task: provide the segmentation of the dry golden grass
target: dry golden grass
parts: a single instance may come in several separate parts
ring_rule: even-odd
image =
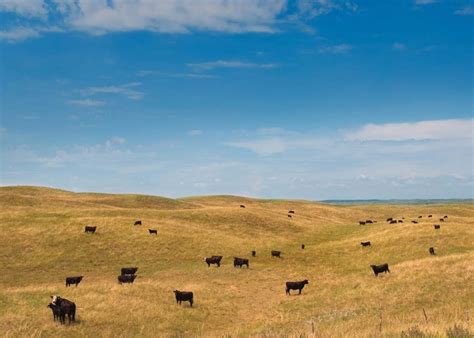
[[[0,320],[3,336],[100,336],[104,337],[159,336],[278,336],[358,337],[398,336],[402,333],[424,332],[436,336],[445,336],[455,325],[473,331],[474,287],[474,208],[473,204],[333,206],[301,201],[259,200],[228,196],[200,197],[177,200],[148,196],[92,194],[77,194],[53,189],[26,187],[0,187],[0,259],[3,270],[0,276]],[[50,309],[46,308],[53,293],[75,301],[77,308],[77,324],[63,326],[53,321]],[[116,278],[122,266],[139,266],[139,276],[133,285],[119,285]],[[285,296],[284,281],[306,279],[311,281],[300,296]],[[178,307],[174,299],[173,289],[194,291],[196,305],[191,309],[187,302]],[[375,279],[368,265],[390,263],[391,273]],[[224,255],[222,268],[207,267],[201,257],[216,254]],[[232,268],[232,256],[250,257],[250,269]],[[85,275],[79,287],[64,287],[65,276]],[[438,232],[433,229],[433,224],[443,215],[450,216]],[[405,219],[405,223],[389,225],[384,220],[391,216]],[[97,234],[90,235],[83,232],[86,224],[97,225]],[[377,219],[377,224],[358,226],[358,219]],[[271,258],[271,249],[282,250],[284,259]],[[358,243],[370,239],[372,247],[363,249]],[[147,228],[158,228],[158,236],[149,236]],[[429,246],[436,247],[437,257],[429,256]],[[144,226],[133,227],[133,220],[140,218]],[[291,220],[286,215],[291,208],[297,213]],[[417,225],[411,223],[419,214],[424,216]],[[249,251],[256,249],[258,257],[252,258]]]

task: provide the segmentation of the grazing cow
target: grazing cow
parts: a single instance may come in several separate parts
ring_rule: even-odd
[[[60,323],[65,324],[65,319],[67,314],[68,319],[68,323],[74,322],[75,320],[76,307],[75,303],[68,300],[59,296],[51,296],[52,299],[51,304],[55,309],[51,308],[53,309],[53,315],[56,310],[59,315]]]
[[[256,255],[256,251],[254,250],[252,251],[251,252],[252,256],[255,257]]]
[[[383,272],[385,273],[389,272],[390,274],[389,266],[386,262],[385,264],[379,265],[370,265],[376,277],[378,276],[378,274]]]
[[[373,221],[371,220],[366,220],[365,223],[368,224],[373,224]]]
[[[444,222],[445,221],[444,218],[440,218],[439,220],[440,222]]]
[[[271,256],[274,257],[282,258],[281,257],[281,251],[272,250],[271,252]]]
[[[434,229],[440,229],[440,225],[439,224],[435,224],[434,227]]]
[[[137,275],[131,274],[127,274],[123,275],[119,275],[118,278],[118,283],[120,284],[124,283],[128,283],[133,284],[134,280],[136,279]]]
[[[364,225],[367,223],[363,221],[359,221],[359,225]]]
[[[392,220],[388,223],[391,224],[396,224],[397,222],[397,220]]]
[[[366,247],[367,246],[371,246],[371,242],[369,241],[365,241],[367,242],[363,242],[359,243],[362,245],[360,246]]]
[[[305,244],[302,244],[301,246],[301,250],[302,248],[304,250],[305,248]]]
[[[192,292],[184,291],[174,290],[175,295],[177,304],[181,304],[182,301],[189,301],[191,308],[193,304],[193,294]]]
[[[67,277],[65,283],[66,283],[66,287],[70,287],[68,286],[75,284],[76,286],[80,283],[83,278],[83,276],[79,276],[75,277]]]
[[[85,226],[85,232],[88,233],[94,233],[96,232],[96,228],[98,227],[94,226]]]
[[[138,269],[138,267],[123,267],[125,268],[121,268],[121,275],[132,275],[136,273]]]
[[[204,257],[203,259],[207,264],[209,268],[211,264],[216,264],[218,268],[219,266],[220,268],[220,263],[223,256],[213,256],[209,257]]]
[[[155,229],[147,229],[149,230],[149,234],[153,234],[157,235],[157,230]]]
[[[46,306],[51,309],[53,314],[53,320],[56,321],[56,320],[60,320],[61,316],[61,314],[60,307],[52,304],[53,303],[50,303]]]
[[[306,284],[309,284],[308,280],[304,279],[306,280],[295,282],[286,282],[286,294],[288,295],[292,294],[290,292],[290,290],[299,290],[299,295]]]
[[[429,249],[429,253],[432,255],[435,255],[435,251],[433,247],[430,247]]]
[[[142,225],[142,221],[140,220],[136,220],[134,223],[134,225]]]
[[[421,215],[417,217],[420,219],[423,217]]]
[[[234,267],[238,267],[237,266],[240,268],[244,265],[246,265],[248,269],[249,267],[249,260],[244,258],[234,257]]]
[[[403,223],[403,220],[398,220],[398,223]]]
[[[449,217],[446,215],[442,218],[446,218],[445,219]]]
[[[430,218],[433,216],[431,214],[427,216]]]
[[[411,221],[413,222],[411,223],[418,224],[418,221],[414,220]]]
[[[394,218],[387,218],[386,222],[391,222],[393,219]]]
[[[293,210],[289,210],[288,213],[291,214],[295,214],[295,211]]]
[[[289,217],[287,218],[292,218],[292,215],[290,214],[286,215]]]
[[[242,205],[241,203],[240,208],[245,208],[245,205]]]

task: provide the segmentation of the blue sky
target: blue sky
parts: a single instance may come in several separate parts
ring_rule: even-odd
[[[248,1],[228,0],[129,0],[90,1],[82,0],[0,0],[0,99],[1,185],[41,185],[81,191],[145,193],[172,197],[212,194],[232,194],[258,197],[320,199],[413,198],[472,198],[474,194],[473,163],[473,5],[470,1],[426,0],[387,1],[285,0]]]

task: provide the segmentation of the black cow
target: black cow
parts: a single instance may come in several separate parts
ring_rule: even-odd
[[[306,284],[309,284],[308,280],[304,279],[306,280],[295,282],[286,282],[286,294],[288,295],[292,294],[290,292],[290,290],[299,290],[299,295]]]
[[[442,218],[446,218],[445,219],[449,217],[446,215]]]
[[[301,250],[302,248],[304,250],[305,248],[305,244],[302,244],[301,246]]]
[[[142,225],[142,221],[140,220],[136,220],[134,223],[134,225]]]
[[[147,229],[149,230],[149,234],[153,234],[157,235],[157,230],[155,229]]]
[[[365,241],[367,242],[363,242],[359,243],[362,245],[360,246],[366,247],[367,246],[371,246],[371,242],[369,241]]]
[[[289,210],[288,213],[291,214],[295,214],[295,211],[293,210]]]
[[[391,222],[393,219],[394,218],[387,218],[386,222]]]
[[[85,232],[88,233],[94,233],[96,232],[96,228],[98,227],[94,226],[85,226]]]
[[[397,220],[392,220],[388,223],[392,224],[396,224],[397,222]]]
[[[366,220],[365,223],[368,224],[373,224],[373,221],[371,220]]]
[[[218,268],[219,266],[220,268],[220,263],[223,256],[213,256],[209,257],[204,257],[203,259],[207,264],[209,268],[211,264],[216,264]]]
[[[132,275],[136,273],[138,269],[138,267],[123,267],[125,268],[121,268],[121,275]]]
[[[191,308],[193,304],[193,294],[192,292],[184,291],[174,290],[175,295],[177,304],[181,304],[182,301],[189,301]]]
[[[251,252],[252,256],[255,257],[256,255],[256,251],[254,250],[252,251]]]
[[[290,214],[286,215],[290,218],[292,218],[292,215]]]
[[[431,214],[427,216],[430,218],[433,216]]]
[[[435,255],[435,251],[433,247],[430,247],[429,249],[429,253],[432,255]]]
[[[245,208],[245,205],[242,205],[241,203],[240,208]]]
[[[403,220],[398,220],[398,223],[403,223]]]
[[[65,324],[65,319],[67,314],[69,324],[70,323],[75,321],[76,306],[75,303],[59,296],[51,296],[52,300],[51,304],[55,309],[52,308],[54,314],[55,310],[59,315],[60,323]]]
[[[435,224],[434,227],[434,229],[440,229],[440,225],[439,224]]]
[[[370,265],[376,277],[378,276],[378,274],[383,272],[385,273],[389,272],[390,274],[389,266],[386,262],[385,264],[379,265]]]
[[[271,252],[271,256],[274,257],[282,258],[281,257],[281,251],[272,250]]]
[[[119,275],[118,278],[118,283],[120,284],[124,283],[128,283],[133,284],[134,280],[136,279],[137,275],[131,274],[127,274],[123,275]]]
[[[53,320],[56,321],[56,320],[60,320],[61,316],[61,314],[60,307],[52,304],[53,303],[50,303],[46,306],[51,309],[53,314]]]
[[[367,223],[364,221],[359,221],[359,225],[364,225]]]
[[[75,284],[76,286],[80,283],[83,278],[83,276],[78,276],[74,277],[67,277],[65,283],[67,288],[68,287],[71,285]]]
[[[423,217],[421,215],[417,217],[420,219]]]
[[[411,221],[413,222],[411,223],[418,224],[418,221],[414,220]]]
[[[249,260],[244,258],[234,257],[234,267],[238,267],[237,266],[240,268],[244,265],[246,265],[248,269],[249,267]]]
[[[444,218],[440,218],[439,220],[440,222],[444,222],[446,220]]]

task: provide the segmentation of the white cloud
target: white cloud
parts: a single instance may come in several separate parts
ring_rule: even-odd
[[[270,139],[265,139],[246,141],[230,142],[226,143],[226,145],[238,148],[249,150],[254,152],[259,155],[266,156],[284,152],[288,149],[289,146],[287,142],[284,140],[276,138],[272,138]]]
[[[396,42],[392,44],[392,49],[395,50],[400,51],[404,51],[406,49],[406,45],[402,43],[398,42]]]
[[[138,82],[135,82],[117,86],[89,87],[79,91],[84,95],[108,94],[113,94],[122,95],[132,100],[139,100],[143,98],[144,94],[143,92],[138,91],[132,88],[142,85]]]
[[[105,104],[105,101],[96,100],[88,99],[80,99],[76,100],[72,100],[66,101],[70,104],[84,106],[100,106]]]
[[[337,44],[339,45],[324,46],[319,48],[319,52],[321,53],[336,54],[343,54],[349,52],[354,47],[348,44]]]
[[[102,1],[78,0],[68,6],[63,6],[63,11],[70,25],[79,30],[100,33],[119,31],[146,30],[169,33],[185,33],[195,29],[234,33],[249,32],[275,32],[274,26],[277,17],[285,8],[286,0],[262,0],[252,1],[230,0],[203,0],[199,1],[191,0],[166,0],[162,1],[146,0],[124,0]]]
[[[20,16],[44,18],[47,16],[47,6],[43,1],[39,0],[2,0],[0,3],[0,11],[12,12]]]
[[[357,6],[354,2],[346,0],[295,0],[298,5],[294,6],[287,0],[137,0],[1,0],[0,5],[0,12],[12,12],[18,15],[20,24],[31,19],[41,20],[46,23],[53,21],[61,25],[62,30],[86,32],[95,35],[117,32],[136,31],[149,31],[159,33],[189,33],[195,31],[209,31],[233,34],[244,33],[272,33],[279,32],[282,27],[292,24],[301,29],[310,32],[314,29],[304,22],[336,10],[352,12],[357,10]],[[36,30],[38,34],[48,30]]]
[[[259,128],[256,130],[256,134],[261,135],[267,136],[272,135],[280,135],[278,136],[287,135],[296,135],[299,133],[282,128],[276,127],[270,127],[268,128]]]
[[[297,3],[297,16],[307,19],[312,19],[319,16],[326,14],[334,10],[346,10],[354,12],[358,10],[358,5],[351,1],[324,0],[298,0]]]
[[[272,63],[254,63],[244,62],[236,60],[220,60],[216,61],[200,63],[190,63],[186,65],[196,71],[205,71],[212,70],[218,68],[255,68],[266,69],[275,68],[279,65]]]
[[[188,131],[187,135],[190,136],[199,136],[203,134],[203,131],[198,129],[196,129]]]
[[[115,137],[106,141],[106,143],[105,143],[107,147],[110,147],[114,145],[121,145],[125,144],[126,140],[125,138],[121,137]]]
[[[18,27],[10,30],[0,31],[0,40],[5,40],[9,42],[17,42],[30,38],[40,37],[40,33],[36,30],[31,28],[25,27]]]
[[[455,14],[458,15],[465,16],[469,16],[474,14],[474,6],[466,6],[462,8],[455,11]]]
[[[418,5],[426,5],[435,3],[438,0],[415,0],[415,4]]]
[[[177,78],[203,79],[213,79],[217,78],[217,76],[208,74],[196,73],[167,73],[158,71],[148,70],[141,70],[137,72],[136,71],[136,75],[140,77],[155,76],[159,76]]]
[[[368,124],[357,130],[346,134],[347,140],[368,141],[395,141],[418,140],[436,140],[459,139],[472,139],[473,135],[473,129],[474,119],[452,119],[450,120],[435,120],[403,123],[373,124]]]
[[[327,146],[331,142],[328,139],[315,137],[314,135],[302,135],[298,133],[286,130],[282,128],[261,128],[252,133],[256,136],[252,139],[251,135],[247,133],[247,140],[226,142],[225,145],[237,148],[249,150],[261,156],[268,156],[282,153],[294,149],[321,149]]]

